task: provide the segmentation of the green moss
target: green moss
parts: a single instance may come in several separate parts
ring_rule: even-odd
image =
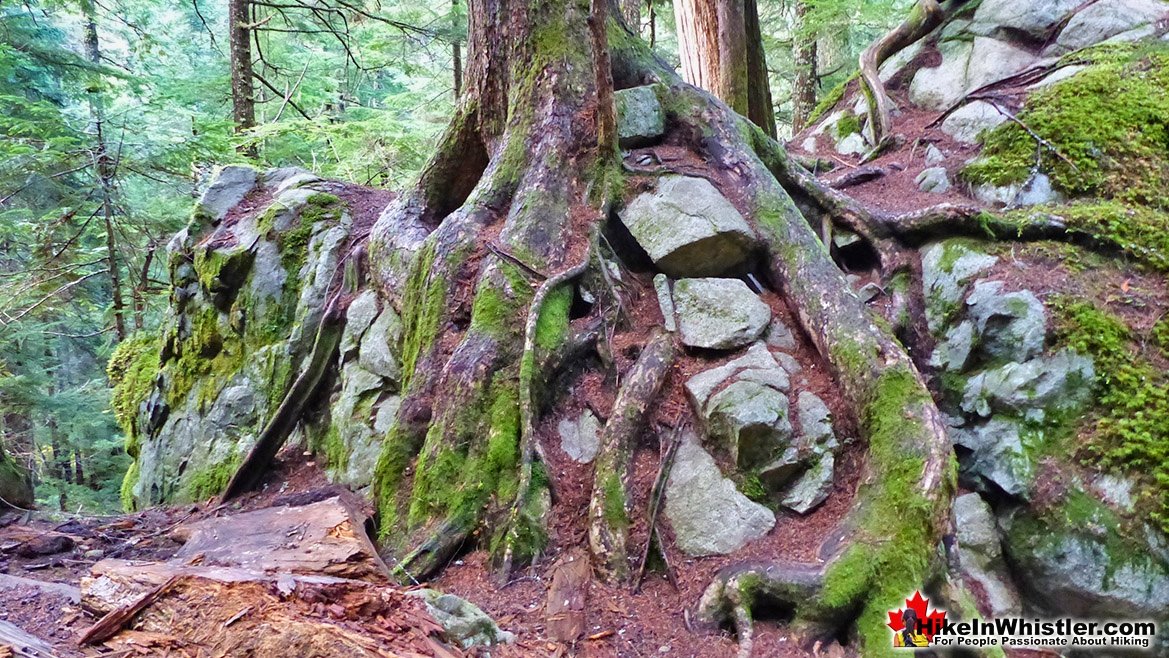
[[[614,528],[626,528],[629,524],[628,514],[625,505],[626,499],[624,486],[620,474],[614,471],[607,474],[604,479],[602,491],[603,499],[603,515],[607,524]]]
[[[1141,350],[1145,340],[1119,317],[1088,301],[1067,297],[1056,297],[1048,303],[1055,312],[1057,342],[1093,358],[1096,372],[1097,411],[1088,422],[1089,432],[1079,458],[1097,467],[1122,472],[1142,485],[1138,503],[1149,508],[1149,516],[1169,533],[1169,375]]]
[[[865,645],[865,655],[885,655],[889,646],[886,611],[897,608],[906,595],[923,587],[934,545],[931,530],[934,524],[935,509],[917,490],[923,467],[922,459],[914,456],[920,449],[908,438],[921,433],[918,421],[906,417],[906,410],[919,409],[931,402],[911,370],[900,365],[882,372],[876,386],[876,395],[863,408],[862,421],[869,443],[869,470],[880,475],[873,486],[878,490],[862,490],[858,495],[863,497],[858,534],[861,540],[852,546],[829,568],[821,594],[815,605],[817,614],[843,619],[862,605],[857,626]],[[864,352],[853,347],[854,359],[865,359]],[[943,486],[953,488],[952,469]]]
[[[807,126],[814,125],[822,117],[836,106],[843,98],[847,87],[850,82],[857,78],[857,74],[853,74],[832,88],[819,102],[812,111],[807,120]]]
[[[139,462],[135,459],[130,465],[124,476],[120,489],[120,497],[122,508],[127,512],[133,512],[136,508],[136,501],[133,494],[133,487],[136,485],[139,478],[140,470]]]
[[[573,295],[573,287],[567,285],[560,287],[548,294],[544,301],[536,326],[535,341],[536,346],[542,350],[549,351],[562,344],[568,335],[569,323],[569,313]]]
[[[172,409],[180,408],[192,391],[196,392],[196,409],[204,410],[215,400],[225,384],[242,368],[246,358],[246,347],[238,334],[230,329],[224,331],[224,318],[214,307],[206,306],[188,315],[190,330],[186,339],[176,342],[176,357],[164,364],[163,370],[169,377],[169,385],[166,391],[167,402]]]
[[[205,500],[222,492],[238,468],[242,460],[238,454],[233,456],[221,462],[204,467],[194,472],[184,476],[181,493],[177,496],[177,500],[184,501],[200,501]]]
[[[429,350],[437,333],[447,290],[445,280],[439,276],[432,277],[432,269],[435,259],[435,243],[429,240],[419,252],[412,266],[402,301],[402,389],[407,391],[418,360],[424,351]]]
[[[855,133],[861,133],[861,125],[860,118],[856,115],[849,113],[842,117],[837,123],[835,127],[835,131],[838,138],[844,138]]]
[[[116,347],[107,365],[107,377],[112,388],[111,408],[126,436],[126,450],[132,457],[137,455],[138,430],[136,423],[138,409],[153,389],[155,378],[158,372],[161,346],[157,336],[144,333],[137,333],[127,338]]]
[[[1153,345],[1158,348],[1164,357],[1169,358],[1169,315],[1164,316],[1155,323],[1150,333],[1150,338]]]
[[[1071,231],[1087,235],[1102,243],[1113,245],[1127,256],[1147,267],[1163,272],[1169,272],[1169,211],[1112,201],[1103,200],[1058,206],[1037,207],[1012,211],[1004,214],[1002,219],[1008,223],[1020,225],[1028,224],[1035,215],[1059,217]]]
[[[1092,195],[1169,210],[1169,71],[1169,43],[1148,44],[1113,44],[1077,54],[1075,63],[1088,64],[1088,68],[1068,80],[1031,93],[1019,118],[1026,126],[1054,146],[1060,155],[1047,148],[1040,149],[1041,169],[1050,174],[1054,187],[1071,195]],[[972,182],[1002,185],[1025,182],[1036,162],[1036,139],[1017,123],[1007,122],[985,135],[982,157],[964,170],[963,177]]]

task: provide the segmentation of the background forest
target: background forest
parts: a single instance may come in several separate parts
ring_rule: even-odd
[[[111,407],[105,366],[115,346],[141,332],[155,332],[166,307],[166,240],[186,223],[190,209],[213,165],[245,161],[264,167],[302,166],[327,176],[366,185],[398,188],[416,174],[448,119],[456,97],[466,23],[464,3],[415,0],[381,4],[358,0],[293,0],[167,3],[156,0],[30,0],[0,3],[0,431],[7,451],[33,472],[40,507],[94,513],[117,509],[119,484],[129,462]],[[779,132],[790,135],[794,113],[806,116],[810,103],[853,73],[859,51],[903,16],[905,0],[759,0],[759,14]],[[233,74],[229,12],[247,11],[253,118],[233,106],[233,86],[245,81]],[[641,32],[669,62],[677,63],[674,15],[669,2],[651,2],[640,10]],[[803,110],[793,103],[793,90],[804,83]]]

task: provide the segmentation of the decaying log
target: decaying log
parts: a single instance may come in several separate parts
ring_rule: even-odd
[[[458,657],[464,653],[443,643],[443,629],[428,613],[422,600],[392,587],[333,577],[272,574],[235,568],[105,560],[93,570],[101,576],[85,585],[85,600],[91,608],[109,605],[98,595],[94,585],[101,577],[128,584],[162,581],[108,612],[106,617],[82,637],[82,642],[103,642],[112,649],[143,648],[151,655],[171,655],[183,648],[190,654],[284,658],[290,657],[375,656],[383,658]]]
[[[276,571],[300,574],[319,574],[385,583],[391,576],[365,531],[365,516],[337,496],[328,499],[301,506],[276,506],[225,517],[204,519],[178,528],[173,534],[186,542],[173,558],[177,562],[186,562],[199,557],[201,564],[236,567],[266,572]]]
[[[600,444],[594,467],[594,481],[589,507],[589,541],[596,571],[603,578],[615,581],[625,581],[630,576],[627,555],[628,531],[628,498],[626,480],[631,461],[634,439],[644,424],[647,412],[657,396],[673,364],[675,351],[673,335],[659,328],[646,344],[638,359],[628,372],[615,400],[613,410],[600,436]]]

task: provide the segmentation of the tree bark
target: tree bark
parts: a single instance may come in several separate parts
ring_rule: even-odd
[[[251,0],[228,0],[228,22],[231,70],[231,82],[234,128],[237,136],[256,126],[255,108],[254,72],[251,45]],[[258,154],[255,145],[245,146],[241,145],[240,151],[254,158]]]
[[[452,41],[452,70],[453,78],[454,94],[456,101],[462,92],[463,82],[463,65],[461,48],[461,44],[456,35]],[[457,13],[458,0],[452,0],[452,29],[456,28]]]
[[[795,78],[793,84],[792,109],[792,134],[796,133],[805,128],[817,101],[818,75],[818,50],[816,37],[807,24],[807,17],[811,9],[806,0],[797,0],[795,7],[796,20],[795,25]]]
[[[774,115],[759,24],[756,0],[675,0],[674,5],[683,77],[686,82],[711,92],[740,114],[747,117],[771,136],[775,135]]]

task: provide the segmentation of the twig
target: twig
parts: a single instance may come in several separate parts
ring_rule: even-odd
[[[490,252],[500,258],[517,266],[535,278],[542,280],[547,278],[546,276],[517,257],[507,252],[494,242],[488,241],[484,244]]]

